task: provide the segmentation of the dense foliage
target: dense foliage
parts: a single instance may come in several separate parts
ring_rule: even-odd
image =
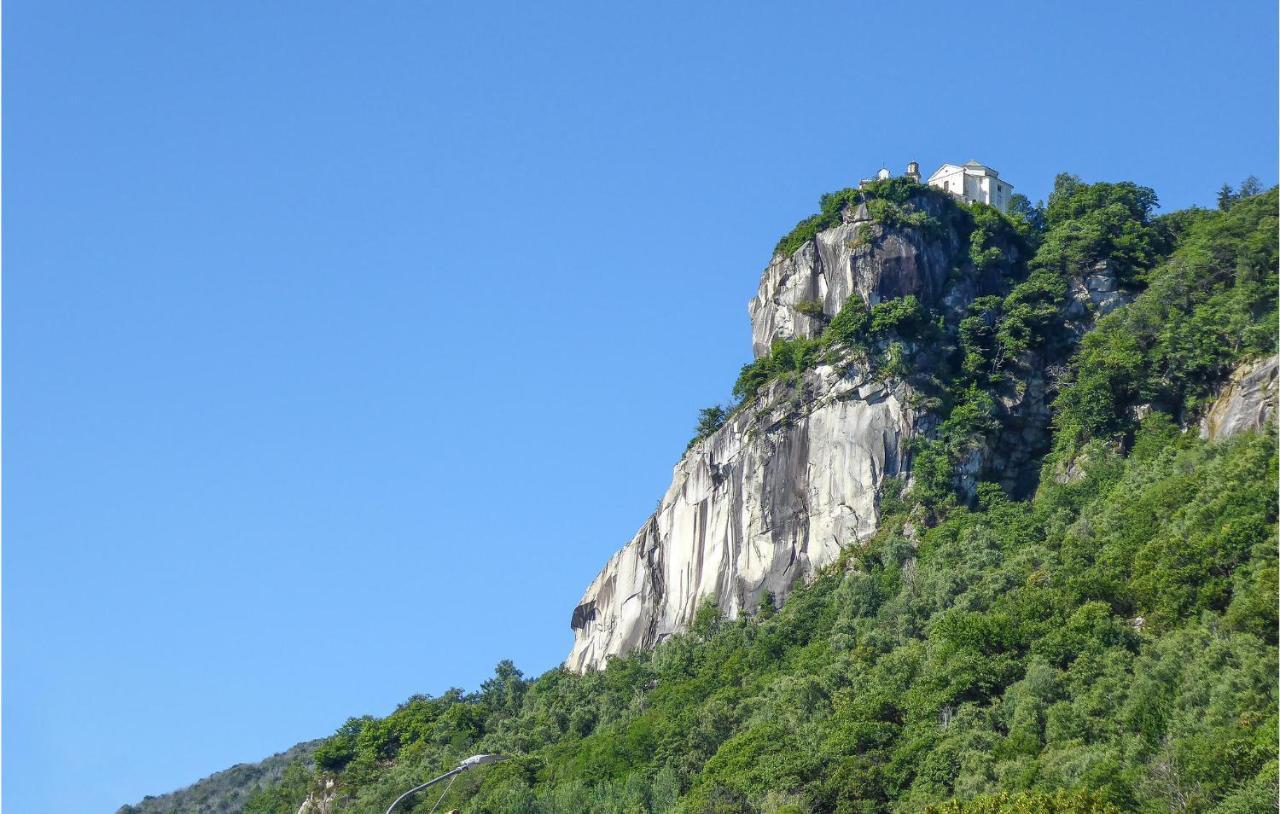
[[[1169,811],[1249,810],[1229,801],[1263,796],[1275,775],[1275,447],[1270,439],[1247,437],[1222,445],[1206,445],[1150,418],[1130,456],[1099,452],[1078,484],[1047,486],[1031,504],[1007,500],[998,489],[985,489],[978,511],[958,510],[914,539],[893,521],[868,549],[855,551],[775,612],[729,622],[704,612],[695,631],[581,677],[555,670],[527,683],[508,663],[477,693],[413,699],[385,719],[353,719],[316,754],[318,767],[337,775],[351,811],[376,811],[404,788],[474,751],[501,751],[519,757],[458,781],[445,800],[474,812],[915,811],[954,798],[1010,792],[1008,806],[994,798],[936,811]],[[258,797],[249,812],[294,812],[310,781],[300,773],[295,786]],[[1054,809],[1028,804],[1025,793],[1055,796]]]
[[[257,763],[242,763],[214,774],[180,790],[165,794],[146,797],[136,804],[122,806],[115,814],[222,814],[241,810],[252,795],[263,790],[263,799],[281,788],[282,782],[292,782],[295,789],[299,781],[306,782],[310,779],[304,767],[321,741],[311,741],[296,745],[285,752],[271,756]]]
[[[1180,419],[1198,411],[1213,388],[1239,359],[1273,352],[1275,344],[1277,271],[1277,190],[1233,202],[1224,212],[1189,212],[1179,219],[1178,247],[1167,262],[1145,274],[1146,290],[1129,306],[1107,316],[1083,339],[1070,368],[1072,383],[1059,397],[1056,411],[1059,449],[1069,452],[1086,437],[1118,437],[1133,430],[1136,405],[1152,405]]]
[[[1006,294],[977,297],[958,324],[953,343],[942,348],[945,383],[936,410],[942,421],[935,435],[916,439],[917,499],[944,510],[960,500],[960,474],[971,454],[993,442],[1001,430],[993,391],[1025,388],[1030,378],[1065,361],[1076,347],[1081,314],[1071,319],[1069,289],[1102,264],[1115,282],[1134,290],[1141,286],[1140,274],[1157,261],[1170,242],[1150,217],[1157,200],[1154,191],[1128,182],[1085,184],[1072,175],[1059,174],[1046,208],[1018,217],[1019,234],[1036,250],[1024,267],[1009,263],[998,250],[985,248],[986,235],[998,225],[990,207],[974,207],[976,227],[971,238],[970,261],[976,269],[998,267],[1010,284]]]
[[[970,263],[957,273],[998,273],[1003,293],[981,297],[951,326],[909,297],[868,306],[854,297],[816,339],[783,342],[744,370],[734,393],[740,401],[835,354],[859,353],[887,365],[892,347],[915,347],[929,368],[897,372],[934,382],[939,427],[916,451],[911,489],[894,480],[884,493],[880,533],[775,607],[729,621],[708,604],[689,632],[582,676],[557,669],[529,681],[508,661],[476,692],[412,698],[386,718],[355,718],[247,805],[253,814],[293,814],[307,794],[331,797],[336,811],[381,811],[400,792],[475,752],[502,752],[513,759],[457,778],[441,802],[475,814],[794,812],[923,812],[961,814],[1274,811],[1277,776],[1277,451],[1274,437],[1252,434],[1212,444],[1185,430],[1234,363],[1275,349],[1277,191],[1231,194],[1220,208],[1153,217],[1154,192],[1131,184],[1089,184],[1061,175],[1049,202],[1010,219],[973,206],[965,223]],[[968,454],[1005,432],[999,397],[1056,365],[1052,451],[1033,497],[1015,501],[995,483],[978,483],[973,501],[958,500],[956,473]],[[1103,262],[1134,299],[1095,324],[1070,310],[1069,290]],[[722,426],[732,408],[713,408],[700,415],[700,436]],[[428,793],[408,810],[427,812],[437,800]],[[823,216],[852,199],[823,200]],[[1008,229],[1023,243],[1012,253]]]

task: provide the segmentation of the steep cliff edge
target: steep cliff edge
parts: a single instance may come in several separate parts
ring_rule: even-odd
[[[855,293],[870,306],[892,298],[914,295],[922,302],[939,302],[949,293],[953,301],[973,299],[973,284],[960,284],[960,279],[951,280],[955,290],[946,292],[953,267],[962,260],[962,235],[954,228],[939,228],[953,212],[954,204],[931,195],[914,199],[913,210],[929,219],[934,228],[889,228],[873,219],[865,204],[844,206],[838,226],[819,232],[792,254],[777,252],[762,274],[757,293],[748,304],[752,333],[753,354],[758,358],[766,353],[778,339],[815,338]]]
[[[903,473],[907,462],[907,441],[915,434],[920,414],[911,407],[912,390],[903,383],[878,381],[864,364],[841,369],[826,364],[806,374],[799,388],[777,384],[713,435],[694,445],[675,468],[674,478],[659,507],[629,543],[614,555],[589,587],[572,615],[575,643],[566,663],[575,672],[602,666],[608,657],[647,647],[690,627],[701,601],[709,597],[731,616],[757,607],[767,592],[779,601],[795,585],[835,559],[842,547],[867,537],[877,528],[879,492],[886,479]]]
[[[886,368],[884,355],[844,349],[826,363],[802,372],[796,380],[770,383],[738,409],[718,431],[693,445],[675,468],[672,483],[654,514],[597,575],[573,611],[571,622],[575,640],[565,666],[577,672],[603,667],[608,658],[654,645],[669,635],[689,629],[700,605],[709,600],[730,617],[755,610],[767,594],[776,602],[837,558],[842,548],[868,538],[878,527],[880,495],[886,480],[909,473],[912,438],[935,423],[926,395]],[[810,340],[820,336],[850,301],[857,309],[910,297],[953,329],[974,298],[997,291],[1003,283],[996,269],[978,270],[970,260],[966,213],[947,199],[918,190],[874,219],[865,204],[850,202],[840,209],[839,224],[816,233],[790,255],[778,251],[762,274],[757,295],[749,302],[754,356],[763,357],[781,340]],[[912,357],[913,369],[929,369],[930,352],[907,341],[897,343],[894,352]]]

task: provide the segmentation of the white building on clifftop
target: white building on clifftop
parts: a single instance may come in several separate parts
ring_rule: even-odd
[[[1007,211],[1012,195],[1012,185],[1000,178],[997,171],[976,161],[970,161],[962,165],[944,164],[929,177],[927,184],[944,190],[970,203],[981,203],[993,206],[1002,211]]]

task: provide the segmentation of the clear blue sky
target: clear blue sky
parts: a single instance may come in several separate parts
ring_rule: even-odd
[[[334,730],[349,715],[384,714],[412,693],[474,687],[506,656],[532,676],[557,664],[570,648],[569,614],[590,578],[652,511],[701,407],[724,399],[750,348],[745,306],[777,237],[815,208],[817,197],[887,165],[982,159],[1034,200],[1045,196],[1057,171],[1155,186],[1166,209],[1213,202],[1218,185],[1252,174],[1276,182],[1275,3],[625,3],[289,2],[82,2],[9,0],[4,21],[4,278],[3,801],[12,812],[103,812]]]

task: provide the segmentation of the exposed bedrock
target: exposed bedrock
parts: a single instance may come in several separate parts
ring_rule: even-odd
[[[1218,396],[1201,421],[1200,437],[1212,440],[1224,439],[1244,432],[1273,428],[1276,420],[1278,357],[1275,355],[1239,366],[1220,390]]]
[[[926,239],[919,229],[888,229],[847,209],[843,224],[819,233],[790,256],[776,254],[762,274],[757,294],[748,304],[752,325],[753,353],[758,357],[768,352],[775,339],[811,338],[821,333],[826,321],[835,316],[853,292],[872,305],[884,300],[913,294],[924,303],[936,303],[955,294],[972,300],[972,292],[947,290],[949,275],[960,253],[960,236],[950,229],[937,239]],[[924,199],[917,202],[922,210],[934,213],[938,202]],[[821,306],[821,314],[796,309],[801,304]]]
[[[586,591],[571,617],[575,640],[566,665],[575,672],[604,666],[607,657],[654,645],[668,635],[688,629],[703,598],[712,598],[730,616],[755,609],[767,591],[780,600],[798,583],[835,559],[842,547],[871,535],[877,527],[879,490],[885,479],[904,471],[907,439],[916,431],[916,415],[909,406],[909,387],[872,380],[864,366],[840,370],[826,365],[804,375],[802,400],[790,388],[775,384],[752,406],[740,411],[715,433],[692,447],[675,468],[673,480],[657,509],[627,545],[614,554]]]

